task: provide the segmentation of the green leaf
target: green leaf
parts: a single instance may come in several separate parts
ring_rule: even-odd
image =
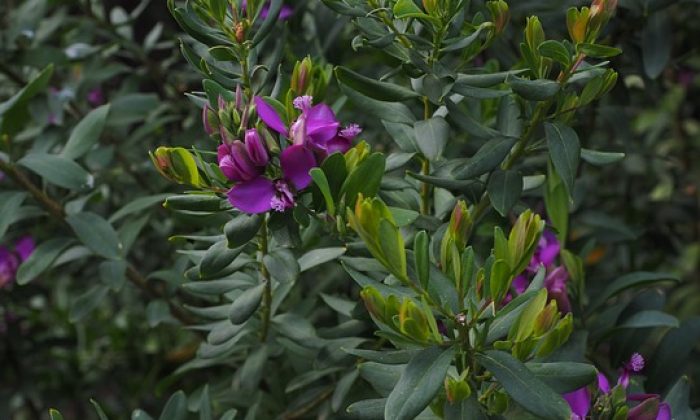
[[[468,86],[486,88],[505,82],[506,79],[526,71],[527,70],[515,70],[502,72],[475,74],[458,74],[453,86],[461,87],[464,86]]]
[[[21,207],[27,195],[25,192],[9,192],[0,194],[0,238],[4,237],[10,225],[16,221]]]
[[[581,158],[585,161],[592,165],[601,166],[610,164],[615,163],[625,158],[625,153],[617,152],[605,152],[581,148]]]
[[[50,239],[40,244],[29,257],[28,259],[21,264],[17,272],[16,277],[17,284],[22,285],[26,284],[36,278],[48,269],[58,257],[73,241],[71,238],[59,238]]]
[[[690,395],[691,389],[688,378],[684,376],[678,380],[666,395],[664,400],[670,407],[674,419],[683,420],[697,420],[698,418],[690,405]]]
[[[95,309],[104,299],[106,297],[109,290],[106,286],[100,285],[95,285],[79,296],[72,302],[69,315],[69,319],[72,324],[79,321]]]
[[[470,46],[476,41],[477,41],[482,31],[491,26],[484,24],[480,24],[476,29],[476,30],[467,36],[460,36],[449,39],[444,42],[448,45],[440,50],[443,52],[446,52],[458,50],[462,50]]]
[[[401,103],[395,102],[385,102],[376,100],[361,94],[350,87],[342,83],[339,83],[341,91],[360,109],[368,115],[371,115],[388,122],[401,123],[412,125],[415,120],[415,117],[407,106]]]
[[[423,289],[427,289],[430,278],[430,266],[429,243],[429,238],[426,231],[421,231],[415,236],[414,243],[414,248],[415,268],[419,283]]]
[[[264,40],[270,33],[278,21],[278,17],[280,12],[283,5],[283,0],[271,0],[269,3],[268,13],[264,20],[253,36],[252,42],[253,46],[255,46]]]
[[[45,89],[51,78],[53,71],[53,64],[51,64],[44,69],[25,86],[10,98],[4,102],[0,104],[0,134],[13,134],[20,131],[25,121],[28,120],[27,104],[30,99]]]
[[[246,244],[256,236],[263,222],[263,218],[259,215],[254,215],[240,214],[226,224],[224,228],[224,231],[228,241],[228,248],[237,248]]]
[[[408,171],[405,173],[411,177],[432,185],[442,188],[450,190],[464,191],[470,187],[480,183],[480,182],[473,179],[463,180],[454,178],[450,176],[446,177],[441,177],[421,174]]]
[[[542,43],[538,46],[538,50],[541,55],[552,59],[556,61],[565,66],[569,65],[571,61],[571,54],[562,42],[554,40],[547,40]]]
[[[516,204],[522,193],[523,189],[523,178],[519,171],[512,170],[500,171],[500,170],[493,173],[489,179],[487,190],[492,203],[494,207],[501,216],[506,217],[511,208]]]
[[[535,376],[526,366],[509,354],[505,352],[490,350],[476,356],[479,363],[493,373],[508,394],[525,409],[543,419],[562,420],[569,420],[572,412],[564,399]]]
[[[679,326],[679,322],[677,318],[662,311],[656,310],[643,310],[633,314],[624,320],[617,328],[640,328],[663,327],[677,328]]]
[[[574,182],[578,167],[580,155],[580,146],[578,137],[575,131],[570,127],[560,123],[545,123],[544,126],[550,156],[555,169],[562,179],[570,196],[573,195]]]
[[[104,411],[98,402],[91,398],[89,401],[93,406],[98,416],[99,420],[108,420],[108,418]]]
[[[576,390],[590,384],[596,380],[597,374],[596,368],[592,365],[584,363],[568,362],[539,363],[535,362],[530,362],[525,364],[528,369],[540,380],[557,393],[562,394]]]
[[[123,260],[108,260],[101,263],[99,267],[100,280],[112,290],[120,290],[126,279],[127,263]]]
[[[48,411],[50,420],[64,420],[64,418],[58,410],[51,408]]]
[[[264,264],[274,279],[282,283],[293,283],[298,277],[300,270],[299,264],[290,250],[282,248],[279,248],[266,255],[263,260]]]
[[[82,212],[71,215],[66,218],[67,223],[71,226],[80,241],[97,254],[105,258],[112,259],[120,259],[122,256],[122,245],[117,233],[111,225],[107,221],[97,214],[90,212]]]
[[[503,137],[498,137],[490,140],[482,146],[466,164],[456,169],[454,173],[456,179],[468,179],[477,177],[486,173],[497,167],[506,157],[515,143],[516,139]]]
[[[414,126],[415,138],[418,148],[429,160],[434,161],[441,157],[449,136],[450,127],[443,117],[433,117],[429,119],[418,121]]]
[[[114,223],[123,218],[132,214],[140,212],[161,202],[172,195],[168,193],[164,194],[159,194],[148,196],[138,198],[125,205],[116,212],[109,218],[109,223]]]
[[[334,199],[331,192],[329,184],[324,172],[321,168],[313,168],[309,173],[314,183],[320,190],[325,202],[327,211],[331,215],[335,215],[335,206]]]
[[[371,399],[358,401],[348,406],[346,410],[348,414],[350,414],[353,419],[362,420],[374,420],[382,418],[385,412],[385,407],[387,400],[382,398],[383,399]]]
[[[693,354],[693,350],[700,340],[700,316],[693,316],[683,321],[678,328],[669,330],[658,345],[653,355],[648,362],[644,373],[648,378],[645,384],[649,392],[662,392],[683,374],[685,366]]]
[[[420,94],[402,86],[375,80],[362,75],[351,70],[345,67],[340,66],[335,68],[335,74],[338,81],[359,93],[371,98],[381,101],[394,102],[399,102],[414,98],[420,97]]]
[[[331,398],[331,408],[335,413],[342,407],[344,402],[352,387],[359,375],[359,373],[355,368],[353,370],[347,373],[339,379],[337,383],[334,391]]]
[[[335,260],[346,252],[346,247],[330,247],[328,248],[320,248],[309,251],[300,257],[298,261],[300,272],[303,272],[327,262]]]
[[[31,153],[24,156],[17,164],[23,166],[42,177],[46,182],[68,189],[77,190],[81,190],[93,187],[93,177],[75,162],[64,157],[42,153]]]
[[[473,420],[488,420],[489,418],[484,411],[484,410],[477,400],[475,395],[473,395],[469,398],[458,401],[451,405],[448,401],[445,402],[444,411],[444,420],[462,420],[466,419]]]
[[[179,390],[170,397],[162,411],[160,417],[159,415],[159,420],[184,420],[187,415],[187,398],[185,394],[182,390]]]
[[[229,318],[232,323],[237,325],[245,322],[252,316],[260,305],[265,286],[265,283],[260,284],[248,289],[239,295],[231,305],[229,313]]]
[[[216,243],[207,250],[199,265],[200,278],[213,278],[231,264],[242,251],[243,247],[234,248],[232,249],[227,246],[228,242],[227,239]]]
[[[420,15],[427,16],[412,0],[398,0],[395,4],[392,11],[395,17],[399,19],[410,17],[415,17]]]
[[[536,101],[543,101],[552,97],[558,93],[560,89],[560,84],[554,81],[543,79],[531,80],[518,77],[514,77],[507,80],[513,91],[524,99]]]
[[[212,414],[212,410],[209,392],[209,385],[208,383],[204,385],[199,401],[199,420],[213,420]]]
[[[442,348],[434,346],[423,350],[414,356],[406,366],[399,380],[387,400],[384,413],[386,419],[407,420],[413,419],[427,407],[442,386],[445,376],[454,356],[454,347]]]
[[[596,58],[608,58],[616,56],[622,53],[622,50],[618,48],[597,44],[584,43],[577,46],[578,51],[588,56]]]
[[[222,201],[218,196],[211,194],[194,193],[192,194],[169,196],[163,204],[164,207],[173,210],[180,210],[200,212],[217,212],[222,210]]]
[[[676,275],[668,273],[645,272],[641,271],[626,274],[610,283],[598,296],[591,300],[592,303],[587,310],[588,313],[591,313],[607,302],[607,300],[615,296],[625,290],[635,287],[643,287],[666,281],[670,281],[679,282],[680,280]]]
[[[111,105],[106,104],[90,111],[74,128],[66,144],[60,155],[71,160],[76,159],[88,152],[99,139],[103,131]]]
[[[547,162],[548,172],[544,189],[544,197],[547,214],[557,232],[557,237],[564,248],[568,237],[569,203],[569,197],[564,184],[561,178],[553,167],[551,160]]]
[[[372,197],[378,193],[385,167],[385,156],[381,153],[377,153],[372,154],[363,160],[350,174],[345,181],[341,189],[341,194],[345,195],[345,204],[349,206],[353,206],[356,200],[358,193],[362,193],[365,198]]]
[[[670,60],[673,41],[672,32],[672,23],[668,11],[658,11],[650,14],[646,25],[643,30],[641,42],[643,63],[645,72],[648,77],[654,79],[661,75]]]

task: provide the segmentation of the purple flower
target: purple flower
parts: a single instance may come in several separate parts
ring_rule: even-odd
[[[282,5],[278,17],[278,21],[284,21],[290,18],[293,14],[293,8],[288,5]],[[262,19],[266,19],[269,14],[270,9],[271,1],[267,1],[262,7],[259,16]],[[240,4],[244,14],[247,7],[247,1],[243,0]]]
[[[14,281],[18,267],[23,262],[31,255],[35,248],[35,244],[32,238],[28,236],[24,236],[18,240],[12,250],[6,247],[0,246],[0,288],[7,286]]]
[[[629,386],[630,375],[640,372],[644,369],[645,363],[644,359],[642,355],[638,353],[633,353],[629,360],[623,366],[618,380],[618,384],[622,385],[625,389]]]
[[[345,153],[351,146],[352,141],[362,130],[356,123],[342,129],[333,111],[327,104],[312,105],[312,96],[301,96],[294,99],[293,103],[295,108],[301,111],[299,117],[292,123],[291,128],[287,128],[282,119],[272,106],[259,97],[255,97],[256,108],[259,116],[269,128],[291,139],[294,145],[305,145],[318,154],[321,159],[335,152]]]
[[[564,266],[559,266],[548,273],[544,283],[544,285],[548,292],[548,298],[556,301],[559,311],[563,313],[567,313],[571,312],[571,305],[568,296],[567,287],[568,273]]]
[[[628,420],[670,420],[672,419],[670,406],[667,403],[661,402],[661,397],[657,394],[632,394],[627,397],[628,401],[639,401],[639,404],[631,408],[628,413]]]
[[[597,377],[598,389],[605,394],[611,393],[610,392],[611,388],[610,387],[609,382],[606,376],[602,373],[598,372]]]
[[[583,387],[569,393],[563,394],[563,397],[570,406],[572,413],[571,420],[581,420],[586,418],[590,407],[591,399],[590,393],[587,387]]]
[[[531,273],[536,273],[541,265],[548,267],[552,265],[560,253],[560,245],[554,233],[545,229],[540,239],[536,250],[528,266],[527,270]]]
[[[240,182],[245,181],[249,181],[260,175],[264,170],[264,166],[256,166],[250,158],[244,144],[241,141],[237,140],[230,145],[224,144],[220,145],[217,150],[219,167],[225,176],[231,180]]]
[[[293,189],[297,191],[304,189],[312,182],[309,173],[310,169],[316,166],[316,161],[311,151],[301,145],[294,145],[285,149],[280,156],[280,162],[283,175],[281,179],[271,180],[263,176],[259,176],[253,179],[237,183],[228,193],[229,200],[233,206],[246,213],[262,213],[272,210],[282,212],[293,207],[295,203]]]
[[[88,93],[86,97],[87,101],[91,106],[96,107],[105,103],[105,99],[103,91],[99,87],[91,89]]]

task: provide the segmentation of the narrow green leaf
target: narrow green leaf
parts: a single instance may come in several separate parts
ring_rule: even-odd
[[[574,182],[578,167],[580,155],[580,146],[578,137],[575,131],[569,126],[559,123],[545,123],[545,133],[551,159],[555,169],[562,179],[570,196],[573,195]]]
[[[112,226],[104,219],[100,216],[91,212],[82,212],[71,215],[66,218],[67,223],[71,226],[80,241],[97,254],[105,258],[112,259],[120,259],[122,256],[122,245],[118,235]]]
[[[571,416],[571,410],[564,399],[535,376],[526,366],[509,354],[504,352],[491,350],[477,355],[477,360],[496,377],[505,390],[517,403],[530,412],[542,419],[561,420],[568,420]]]
[[[581,151],[581,158],[590,164],[598,166],[606,165],[618,162],[625,158],[625,153],[617,152],[606,152],[593,150],[582,148]]]
[[[591,313],[606,303],[608,299],[615,296],[625,290],[635,287],[643,287],[662,282],[668,281],[679,282],[680,280],[676,275],[668,273],[645,272],[641,271],[626,274],[610,283],[598,296],[591,300],[592,304],[588,307],[588,313]]]
[[[515,143],[516,139],[503,137],[498,137],[490,140],[482,146],[468,162],[454,171],[455,178],[460,179],[468,179],[480,176],[496,168],[506,157]]]
[[[525,364],[528,369],[540,380],[556,392],[562,394],[574,391],[592,383],[596,380],[597,374],[596,368],[592,365],[584,363],[568,362],[560,362],[546,363],[530,362]]]
[[[492,203],[494,207],[501,216],[506,217],[511,208],[516,204],[522,193],[523,189],[523,179],[521,174],[517,171],[513,170],[501,171],[500,170],[493,173],[489,179],[487,190]]]
[[[618,48],[597,44],[583,43],[578,46],[578,50],[588,56],[596,58],[608,58],[616,56],[622,53],[622,50]]]
[[[263,220],[260,215],[254,215],[240,214],[226,224],[224,229],[228,242],[228,248],[237,248],[246,244],[256,236],[262,224]]]
[[[325,202],[327,211],[331,215],[335,215],[335,206],[334,199],[331,192],[329,184],[324,172],[321,168],[313,168],[310,172],[311,177],[314,183],[320,190]]]
[[[390,122],[407,124],[412,125],[415,120],[415,117],[407,106],[401,103],[395,102],[385,102],[376,100],[361,94],[350,87],[341,82],[340,85],[341,90],[356,106],[364,111],[368,115],[372,115],[382,120]]]
[[[301,256],[298,261],[300,272],[303,272],[327,262],[335,260],[346,252],[346,247],[330,247],[328,248],[320,248],[312,250]]]
[[[429,347],[416,354],[406,366],[397,384],[387,399],[384,414],[386,419],[407,420],[413,419],[428,406],[443,384],[447,371],[451,364],[454,354],[454,348]]]
[[[159,420],[183,420],[186,418],[188,410],[187,409],[187,398],[185,394],[182,390],[179,390],[170,397],[162,411],[160,417],[159,415]]]
[[[50,239],[40,244],[34,251],[26,261],[21,264],[17,272],[16,277],[17,284],[22,285],[26,284],[36,278],[52,266],[54,262],[58,257],[73,241],[72,239],[59,237]]]
[[[66,144],[60,155],[71,160],[77,159],[89,151],[92,147],[99,139],[103,131],[110,108],[110,104],[106,104],[90,111],[74,128]]]
[[[91,188],[93,184],[93,177],[75,162],[64,157],[42,153],[31,153],[24,156],[17,164],[23,166],[42,177],[47,182],[67,189],[80,190]]]
[[[536,101],[543,101],[552,97],[558,93],[560,89],[560,84],[554,81],[542,79],[536,80],[531,80],[518,77],[512,77],[507,80],[513,91],[524,99]]]
[[[434,161],[441,157],[449,136],[450,127],[443,117],[433,117],[429,119],[418,121],[414,126],[416,143],[419,149],[429,160]]]
[[[72,324],[79,321],[95,309],[97,308],[107,295],[109,290],[106,286],[100,285],[95,285],[79,296],[72,302],[69,315],[69,319]]]
[[[414,247],[415,269],[418,277],[419,283],[424,289],[428,288],[430,276],[430,266],[429,243],[429,238],[426,231],[421,231],[415,236],[414,243]]]
[[[232,323],[237,325],[246,322],[255,312],[260,304],[264,290],[265,285],[262,283],[242,292],[231,305],[229,314],[229,318]]]
[[[402,86],[375,80],[355,72],[345,67],[340,66],[335,68],[335,73],[338,81],[353,89],[359,93],[371,98],[381,101],[394,102],[404,101],[410,99],[420,97],[420,94]]]

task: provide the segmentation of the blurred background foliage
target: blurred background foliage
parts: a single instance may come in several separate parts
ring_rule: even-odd
[[[180,327],[188,314],[168,310],[171,302],[197,304],[197,300],[179,292],[188,258],[173,251],[184,246],[182,240],[165,241],[173,235],[191,233],[188,221],[169,217],[160,204],[172,187],[155,174],[147,154],[159,145],[184,146],[205,142],[197,109],[188,101],[185,92],[201,89],[199,76],[182,57],[178,38],[189,44],[161,1],[4,0],[0,5],[0,101],[8,100],[51,63],[52,73],[33,96],[13,105],[2,121],[2,151],[15,159],[30,151],[50,151],[64,142],[82,118],[104,104],[110,103],[99,147],[88,151],[81,162],[90,175],[85,190],[66,192],[27,172],[27,179],[39,187],[39,193],[64,206],[67,215],[87,210],[112,223],[124,247],[129,267],[115,274],[89,257],[93,251],[71,242],[58,259],[31,284],[0,289],[0,418],[44,418],[49,407],[59,408],[66,418],[94,418],[90,398],[96,399],[113,418],[123,418],[136,407],[158,413],[170,394],[179,388],[191,393],[205,380],[232,381],[216,369],[198,370],[186,379],[173,373],[196,352],[200,334]],[[619,165],[581,167],[571,225],[574,244],[586,257],[588,284],[594,290],[605,286],[601,279],[636,270],[671,271],[683,280],[665,295],[653,290],[630,296],[624,304],[644,308],[661,308],[690,323],[691,330],[700,335],[697,317],[700,313],[700,85],[700,2],[693,0],[620,0],[617,15],[604,35],[605,44],[618,46],[625,52],[611,61],[621,76],[613,92],[578,115],[576,125],[582,144],[589,149],[624,152],[628,157]],[[281,74],[290,74],[295,60],[308,54],[331,64],[342,64],[370,76],[379,76],[393,65],[385,56],[352,41],[355,34],[347,18],[338,16],[319,1],[288,1],[295,13],[286,25]],[[517,61],[517,41],[528,15],[537,14],[554,39],[566,35],[563,16],[565,9],[583,2],[557,0],[512,2],[509,33],[477,61],[487,65],[495,58],[505,67]],[[29,201],[13,208],[10,193],[0,192],[0,209],[16,214],[11,231],[0,223],[1,244],[6,245],[29,233],[41,243],[65,229],[63,215],[52,215]],[[348,104],[342,112],[365,127],[364,137],[376,148],[390,149],[392,142],[381,125]],[[628,349],[645,340],[635,332],[626,332],[602,344],[617,366]],[[696,390],[700,375],[698,342],[688,335],[682,357],[691,362],[687,371]],[[326,98],[340,98],[336,84],[331,82]],[[454,153],[472,155],[474,147],[467,144]],[[342,273],[334,273],[323,287],[332,287]],[[495,113],[484,101],[480,113]],[[691,406],[700,404],[696,392]],[[0,183],[12,182],[7,174]],[[533,206],[542,200],[532,196]]]

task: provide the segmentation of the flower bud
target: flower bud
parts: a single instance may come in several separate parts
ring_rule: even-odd
[[[245,27],[242,21],[235,23],[234,29],[235,37],[235,38],[238,43],[241,44],[245,41]]]
[[[470,397],[471,395],[471,389],[469,385],[465,379],[461,378],[457,379],[452,377],[448,375],[445,379],[444,384],[447,399],[450,404],[460,403],[459,402]]]
[[[590,18],[590,10],[586,7],[582,7],[580,10],[572,7],[567,12],[567,26],[570,38],[574,44],[582,43],[586,41],[586,37]]]
[[[199,188],[203,183],[200,177],[196,161],[189,151],[181,147],[170,148],[161,146],[157,148],[155,152],[149,152],[153,164],[161,175],[175,182],[182,184],[188,184]]]
[[[540,44],[544,42],[545,36],[543,29],[538,17],[534,16],[530,16],[527,20],[525,31],[526,42],[532,51],[537,51]]]
[[[382,295],[374,288],[368,286],[363,289],[360,293],[360,297],[361,297],[369,313],[375,318],[385,323],[384,312],[385,314],[385,301]]]
[[[203,126],[206,133],[211,136],[217,132],[219,127],[219,123],[217,113],[206,103],[202,111],[202,116]]]
[[[362,141],[354,147],[348,150],[344,155],[345,159],[347,172],[350,173],[369,155],[370,151],[370,146],[364,141]]]
[[[505,1],[501,0],[491,0],[493,1],[488,1],[486,5],[490,12],[492,16],[493,21],[497,34],[501,33],[507,24],[510,18],[509,6]]]
[[[263,167],[267,165],[269,158],[267,151],[261,138],[257,130],[255,129],[250,129],[245,131],[245,147],[250,160],[257,166]]]
[[[262,172],[261,168],[257,167],[251,160],[242,141],[237,140],[229,145],[223,144],[218,148],[219,166],[224,175],[232,181],[248,181],[256,177]]]
[[[430,15],[435,15],[438,10],[438,0],[423,0],[423,6],[426,12]]]
[[[291,89],[296,96],[301,96],[307,93],[306,91],[310,80],[309,79],[313,71],[313,64],[311,58],[308,56],[301,61],[297,61],[294,68],[291,81]]]

